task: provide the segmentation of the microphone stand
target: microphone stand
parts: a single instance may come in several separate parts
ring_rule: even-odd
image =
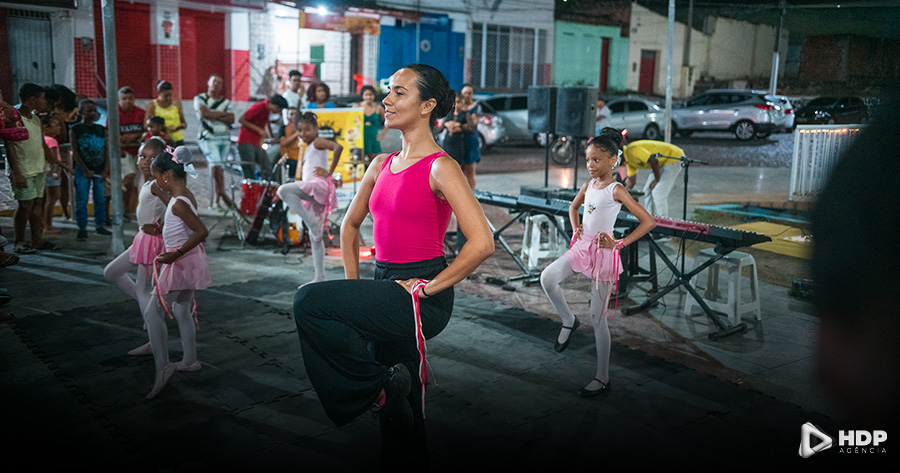
[[[683,157],[674,157],[666,156],[658,153],[651,156],[660,159],[676,160],[681,161],[681,166],[684,170],[684,175],[683,180],[684,184],[683,195],[683,205],[682,220],[687,221],[687,193],[689,178],[689,170],[690,164],[695,163],[702,165],[709,165],[708,162],[703,161],[682,156]],[[681,256],[681,272],[684,273],[685,269],[685,242],[682,237],[680,246]]]

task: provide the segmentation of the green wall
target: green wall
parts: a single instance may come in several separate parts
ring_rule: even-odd
[[[576,86],[599,87],[602,38],[610,38],[608,90],[625,90],[628,58],[628,38],[620,37],[620,27],[587,25],[565,22],[555,22],[553,84],[559,86]]]

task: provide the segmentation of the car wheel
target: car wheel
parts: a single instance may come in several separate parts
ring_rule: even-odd
[[[679,129],[674,121],[673,120],[671,124],[672,128],[672,135],[678,134],[679,135],[686,138],[692,136],[690,135],[694,132],[693,131],[689,131],[681,130]]]
[[[648,124],[643,133],[643,138],[649,140],[660,140],[662,135],[658,126],[654,123]]]
[[[573,161],[575,152],[572,139],[563,137],[555,140],[551,147],[550,154],[552,159],[555,164],[563,166],[569,164]]]
[[[757,133],[755,124],[746,120],[744,120],[739,122],[735,125],[734,132],[735,135],[738,140],[745,141],[749,140],[755,137]]]

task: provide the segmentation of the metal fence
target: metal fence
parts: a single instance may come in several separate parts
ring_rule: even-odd
[[[547,41],[546,31],[541,29],[531,29],[480,23],[474,23],[472,32],[470,81],[480,89],[501,90],[524,90],[533,85],[546,85],[545,62],[545,52]]]
[[[865,125],[798,125],[794,132],[794,146],[789,199],[800,198],[817,194],[826,183],[832,169],[838,160],[863,129]]]

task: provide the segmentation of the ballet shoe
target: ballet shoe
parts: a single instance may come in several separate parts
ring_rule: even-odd
[[[152,348],[149,342],[141,346],[133,349],[127,352],[128,355],[133,356],[139,356],[152,355]]]
[[[190,372],[200,371],[202,367],[200,362],[196,361],[190,364],[185,364],[187,363],[183,362],[177,362],[175,363],[177,371],[181,371]]]
[[[585,398],[589,398],[594,397],[602,393],[609,392],[611,388],[611,384],[608,380],[605,384],[600,380],[596,378],[593,379],[601,383],[601,387],[596,389],[590,390],[585,387],[578,391],[578,396]]]
[[[569,330],[570,332],[565,342],[560,343],[557,337],[557,341],[555,343],[554,348],[556,352],[561,352],[565,350],[568,346],[572,336],[572,332],[579,327],[580,323],[576,316],[572,327],[563,326],[560,330]]]
[[[156,397],[166,385],[171,377],[177,369],[176,365],[173,363],[168,363],[161,371],[157,372],[152,390],[150,392],[146,397],[148,399],[152,399]]]

